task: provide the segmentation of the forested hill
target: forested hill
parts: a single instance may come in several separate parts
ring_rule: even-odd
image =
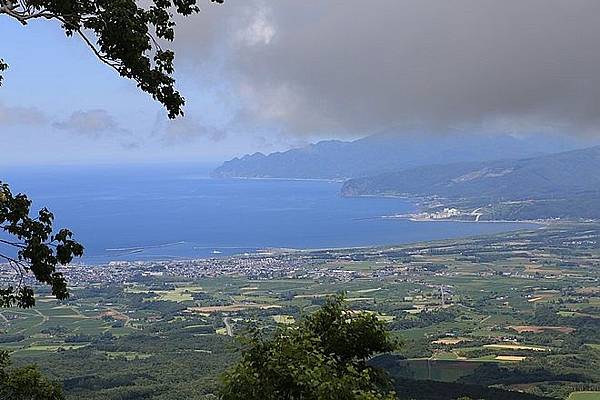
[[[565,217],[600,218],[600,145],[596,147],[525,159],[488,162],[447,164],[422,167],[369,177],[349,180],[343,185],[342,192],[346,196],[367,195],[393,195],[436,196],[448,199],[469,199],[474,204],[478,203],[482,205],[515,202],[530,202],[519,203],[519,207],[530,209],[535,206],[537,215],[530,215],[534,218]]]
[[[442,135],[425,134],[421,132],[401,133],[391,131],[349,142],[343,141],[324,141],[301,148],[266,155],[257,153],[228,161],[214,171],[212,176],[219,177],[273,178],[299,178],[342,179],[380,174],[437,163],[473,162],[506,159],[515,159],[559,152],[563,150],[585,147],[581,139],[558,136],[545,136],[543,141],[537,136],[522,138],[502,134],[492,135],[480,135],[454,132]]]
[[[350,195],[398,194],[433,195],[452,198],[459,197],[478,197],[502,200],[519,200],[571,195],[600,190],[600,146],[545,156],[522,159],[473,163],[460,163],[420,167],[376,176],[349,180],[343,185],[343,194]]]

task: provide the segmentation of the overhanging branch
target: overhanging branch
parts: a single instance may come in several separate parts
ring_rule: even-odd
[[[34,12],[23,0],[16,1],[8,0],[0,0],[0,14],[4,14],[15,19],[23,25],[27,25],[30,20],[43,18],[50,20],[54,19],[61,22],[62,24],[75,32],[91,50],[96,57],[103,63],[113,69],[120,74],[123,72],[123,64],[109,57],[100,50],[85,33],[84,30],[70,23],[64,16],[58,15],[47,10],[38,10]],[[146,35],[153,44],[157,50],[162,51],[159,41],[153,35],[149,33]],[[85,16],[80,16],[80,21],[84,21],[88,18]]]

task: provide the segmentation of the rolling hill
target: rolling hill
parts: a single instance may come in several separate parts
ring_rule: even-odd
[[[526,215],[527,219],[546,218],[600,218],[600,164],[600,146],[590,148],[543,156],[512,160],[425,166],[396,172],[349,180],[343,185],[342,194],[347,196],[380,195],[433,196],[449,200],[451,204],[456,204],[474,207],[486,207],[504,218],[511,219],[522,218]]]

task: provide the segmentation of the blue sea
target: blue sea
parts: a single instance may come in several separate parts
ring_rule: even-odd
[[[414,211],[414,205],[407,200],[387,198],[344,198],[339,195],[341,183],[317,181],[213,179],[208,177],[211,166],[196,164],[170,165],[4,168],[0,179],[10,184],[14,192],[26,192],[34,201],[34,207],[47,206],[56,215],[56,227],[69,227],[86,247],[85,263],[103,263],[115,260],[141,260],[209,257],[253,252],[267,248],[322,248],[396,244],[486,234],[517,229],[531,225],[510,223],[415,222],[381,217]]]

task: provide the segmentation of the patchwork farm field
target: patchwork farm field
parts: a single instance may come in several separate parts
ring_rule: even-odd
[[[344,293],[353,312],[374,312],[403,344],[397,352],[371,361],[384,367],[400,382],[430,380],[448,384],[455,382],[529,392],[533,395],[565,399],[594,399],[600,383],[600,291],[600,271],[599,226],[593,224],[551,225],[539,229],[468,239],[379,248],[282,253],[201,261],[202,274],[195,264],[180,262],[131,266],[131,272],[122,266],[114,267],[114,274],[124,274],[122,281],[105,282],[112,266],[74,268],[75,284],[70,300],[59,302],[43,295],[34,309],[0,309],[0,348],[10,351],[17,364],[37,363],[45,372],[63,382],[69,399],[143,398],[161,400],[175,398],[211,398],[218,375],[238,357],[239,339],[257,327],[266,334],[280,327],[292,326],[301,316],[320,307],[328,296]]]
[[[600,400],[600,391],[596,392],[575,392],[570,395],[568,399],[569,400]]]

